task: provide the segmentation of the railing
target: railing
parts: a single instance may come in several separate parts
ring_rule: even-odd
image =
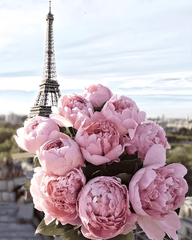
[[[133,230],[134,238],[134,240],[152,240],[150,239],[149,239],[143,230],[142,230],[138,225],[136,230]],[[192,239],[191,236],[188,236],[183,234],[178,231],[177,233],[178,237],[178,240],[190,240]],[[167,236],[167,234],[164,238],[164,240],[174,240],[170,237]]]
[[[144,231],[140,228],[138,224],[136,224],[137,226],[136,230],[133,230],[134,238],[134,240],[152,240],[150,239],[149,239]],[[172,240],[172,238],[170,238],[166,235],[164,238],[164,240]]]

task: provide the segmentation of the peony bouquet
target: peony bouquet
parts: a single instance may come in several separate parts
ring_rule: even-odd
[[[133,239],[133,231],[136,227],[136,223],[141,227],[150,239],[163,240],[165,233],[174,240],[178,239],[176,231],[181,227],[176,211],[184,202],[188,187],[187,183],[183,177],[188,172],[183,165],[177,163],[166,165],[166,149],[170,148],[163,129],[153,121],[145,121],[145,112],[141,111],[131,98],[124,96],[118,97],[102,84],[88,86],[80,95],[74,93],[62,96],[59,101],[58,112],[53,114],[49,118],[38,116],[25,121],[24,127],[19,129],[15,138],[19,146],[25,150],[35,154],[34,162],[35,164],[34,175],[30,183],[26,184],[30,189],[35,208],[44,212],[44,218],[36,230],[37,233],[54,236],[59,235],[64,239],[103,239],[126,240]]]

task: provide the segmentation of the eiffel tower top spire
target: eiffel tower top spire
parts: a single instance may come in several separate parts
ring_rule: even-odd
[[[59,89],[59,85],[57,81],[57,77],[55,59],[54,43],[53,28],[54,15],[51,12],[51,1],[49,1],[49,12],[46,17],[47,25],[46,41],[45,52],[44,64],[42,82],[39,86],[39,91],[34,105],[31,109],[28,118],[30,118],[36,116],[44,116],[49,117],[49,116],[52,112],[51,107],[53,106],[57,106],[58,100],[61,95]]]
[[[51,13],[51,1],[49,1],[49,13]]]
[[[45,55],[44,66],[43,77],[43,81],[56,80],[57,78],[55,61],[54,46],[53,29],[53,23],[54,17],[52,13],[51,12],[51,1],[49,1],[49,12],[46,17],[47,25],[47,33],[46,40]]]

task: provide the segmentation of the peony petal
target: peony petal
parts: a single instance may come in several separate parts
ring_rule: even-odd
[[[142,190],[148,187],[152,181],[156,178],[157,174],[156,173],[153,169],[146,169],[146,170],[142,176],[140,181],[139,184],[139,189]]]
[[[145,172],[145,168],[141,169],[132,177],[130,184],[129,182],[129,195],[130,201],[133,207],[133,208],[137,214],[143,215],[147,215],[143,209],[142,210],[142,205],[140,200],[139,191],[138,183],[142,177],[144,172]]]
[[[27,151],[27,150],[24,144],[24,127],[20,128],[17,130],[17,135],[18,136],[14,135],[14,138],[17,143],[19,147],[26,151]]]
[[[145,216],[138,216],[138,217],[137,221],[140,226],[144,231],[150,239],[160,240],[164,240],[163,239],[165,235],[164,232],[157,224],[152,218]]]
[[[185,166],[181,164],[177,163],[173,163],[173,164],[168,165],[167,164],[166,169],[174,169],[174,173],[175,175],[183,177],[184,176],[187,174],[187,170]]]
[[[70,122],[66,120],[66,118],[58,114],[54,113],[55,114],[51,114],[50,117],[50,118],[56,122],[59,126],[64,127],[69,127],[73,126]]]
[[[97,144],[91,143],[90,144],[86,149],[90,154],[91,155],[102,155],[102,149],[100,148],[99,147]]]
[[[90,155],[90,154],[86,149],[82,148],[81,149],[82,153],[84,157],[86,160],[94,165],[99,165],[110,162],[111,160],[105,157],[97,155]]]
[[[50,140],[54,139],[53,140],[61,138],[64,139],[68,139],[69,137],[69,136],[61,132],[54,130],[50,133],[49,138]]]
[[[143,163],[144,163],[145,166],[150,165],[156,163],[154,164],[159,164],[163,166],[165,165],[166,161],[166,151],[164,147],[160,144],[156,144],[154,145],[150,148],[146,154],[145,158]]]
[[[132,200],[129,201],[133,204],[132,205],[134,210],[135,210],[136,214],[142,215],[144,216],[148,216],[148,214],[142,209],[142,205],[140,200],[139,189],[138,185],[136,185],[134,189],[134,194],[129,193],[130,197],[132,194]]]
[[[52,216],[46,213],[45,212],[45,217],[44,218],[46,226],[47,225],[53,221],[54,219]]]
[[[91,239],[95,239],[97,238],[93,235],[82,225],[81,230],[82,233],[86,238]]]
[[[139,114],[138,120],[138,124],[139,124],[144,121],[146,117],[146,113],[143,111],[142,110]]]
[[[109,161],[116,159],[122,154],[124,150],[122,146],[120,145],[117,146],[105,155],[106,156],[104,157],[109,159]]]
[[[79,217],[75,218],[77,219],[67,221],[67,223],[68,223],[75,226],[80,226],[82,223]]]
[[[178,215],[177,216],[176,212],[172,212],[171,214],[166,215],[164,219],[162,220],[155,220],[156,224],[165,232],[171,237],[175,240],[178,240],[178,237],[176,233],[177,230],[181,228],[180,223]]]
[[[137,126],[138,124],[134,121],[136,120],[131,119],[127,119],[123,121],[123,125],[124,125],[127,130],[128,128],[128,132],[131,139],[133,139]]]
[[[132,212],[130,217],[129,215],[127,222],[128,221],[125,226],[123,231],[120,233],[125,235],[126,235],[126,234],[135,229],[136,229],[136,225],[135,224],[137,220],[138,215],[133,213]]]
[[[134,192],[134,188],[138,183],[142,177],[145,171],[145,168],[142,168],[134,174],[129,185],[129,194],[131,190],[133,194]],[[132,194],[130,197],[131,199]]]

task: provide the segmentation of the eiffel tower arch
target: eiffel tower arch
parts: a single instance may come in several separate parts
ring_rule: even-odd
[[[39,86],[39,91],[37,95],[36,100],[33,107],[30,110],[30,114],[29,112],[28,118],[31,118],[37,116],[42,116],[49,117],[49,116],[52,112],[52,106],[57,106],[58,102],[59,97],[60,98],[61,94],[59,89],[59,85],[57,79],[56,67],[55,58],[54,44],[53,25],[54,17],[52,13],[51,12],[51,1],[49,1],[49,12],[46,17],[47,25],[46,41],[45,52],[44,64],[42,81],[40,85]]]

